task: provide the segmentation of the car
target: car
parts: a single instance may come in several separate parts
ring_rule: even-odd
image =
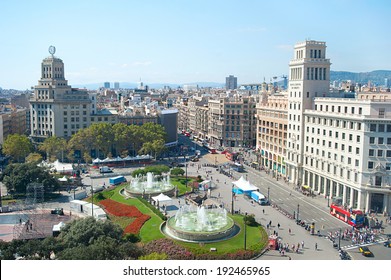
[[[51,209],[51,214],[61,215],[65,215],[64,214],[63,208],[56,208],[52,210]]]
[[[269,205],[270,205],[270,204],[269,200],[265,198],[266,199],[261,199],[259,200],[259,204],[264,206]]]
[[[373,253],[371,252],[367,246],[360,246],[359,248],[359,252],[364,256],[369,257],[373,257]]]
[[[390,248],[391,248],[391,241],[386,241],[385,243],[384,241],[384,246]]]

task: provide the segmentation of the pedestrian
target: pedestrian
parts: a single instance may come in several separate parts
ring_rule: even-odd
[[[318,246],[316,242],[315,245],[315,250],[317,251]]]
[[[264,209],[262,210],[263,214],[265,214],[265,210]]]
[[[278,223],[277,227],[278,225],[278,229],[280,229],[280,224]]]
[[[291,228],[289,228],[288,232],[289,230],[289,234],[291,234]]]
[[[304,248],[304,241],[301,242],[302,248],[303,250]]]

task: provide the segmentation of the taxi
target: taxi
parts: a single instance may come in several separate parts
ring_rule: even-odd
[[[391,248],[391,241],[386,241],[385,243],[384,241],[384,246],[390,248]]]
[[[364,256],[368,257],[372,257],[373,255],[373,254],[369,249],[367,246],[360,246],[359,248],[359,252]]]

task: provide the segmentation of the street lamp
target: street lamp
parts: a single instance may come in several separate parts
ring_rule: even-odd
[[[231,194],[231,199],[232,203],[231,208],[231,213],[233,216],[234,212],[234,186],[232,183]]]
[[[267,198],[268,198],[270,204],[271,199],[270,201],[270,187],[268,187],[267,190],[268,190],[267,194]]]
[[[2,206],[2,198],[1,185],[0,188],[0,209]]]
[[[184,154],[185,166],[186,174],[186,182],[185,184],[186,188],[186,192],[187,190],[187,186],[188,182],[187,181],[188,181],[187,166],[186,154]]]
[[[247,246],[246,241],[247,237],[246,239],[247,234],[246,229],[247,216],[247,212],[245,212],[244,225],[244,250],[246,250],[246,244]]]
[[[92,217],[94,217],[93,213],[94,209],[93,204],[93,194],[94,196],[93,187],[93,180],[91,176],[91,195],[92,193],[91,200],[91,213]]]
[[[340,244],[341,240],[341,233],[342,229],[340,227],[339,232],[338,246],[338,250],[342,249],[341,248]]]
[[[297,221],[299,221],[299,209],[300,205],[298,203],[297,208]]]

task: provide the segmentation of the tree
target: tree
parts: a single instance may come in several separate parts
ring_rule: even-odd
[[[177,168],[173,168],[171,171],[171,175],[176,176],[182,176],[186,173],[185,172],[182,168],[176,167]]]
[[[3,153],[12,157],[17,162],[23,162],[28,154],[33,150],[32,144],[31,143],[27,136],[16,134],[10,134],[5,140],[3,144]]]
[[[64,151],[66,151],[67,143],[65,139],[54,136],[52,137],[46,138],[44,142],[39,146],[39,150],[46,153],[47,160],[53,161],[57,159],[63,159]]]
[[[37,153],[30,153],[26,158],[26,162],[29,163],[33,163],[37,164],[43,161],[41,160],[43,159],[41,154]]]
[[[59,189],[59,185],[58,181],[43,168],[38,166],[34,163],[17,163],[15,164],[11,164],[7,166],[2,175],[2,179],[9,193],[14,194],[14,193],[25,194],[28,184],[38,182],[43,184],[45,192],[53,192]]]
[[[78,219],[73,221],[69,223],[63,228],[59,237],[62,241],[66,247],[88,246],[95,242],[100,236],[105,236],[110,237],[117,240],[121,239],[123,232],[119,225],[117,225],[108,220],[104,221],[97,221],[92,217],[88,217],[84,219]]]

